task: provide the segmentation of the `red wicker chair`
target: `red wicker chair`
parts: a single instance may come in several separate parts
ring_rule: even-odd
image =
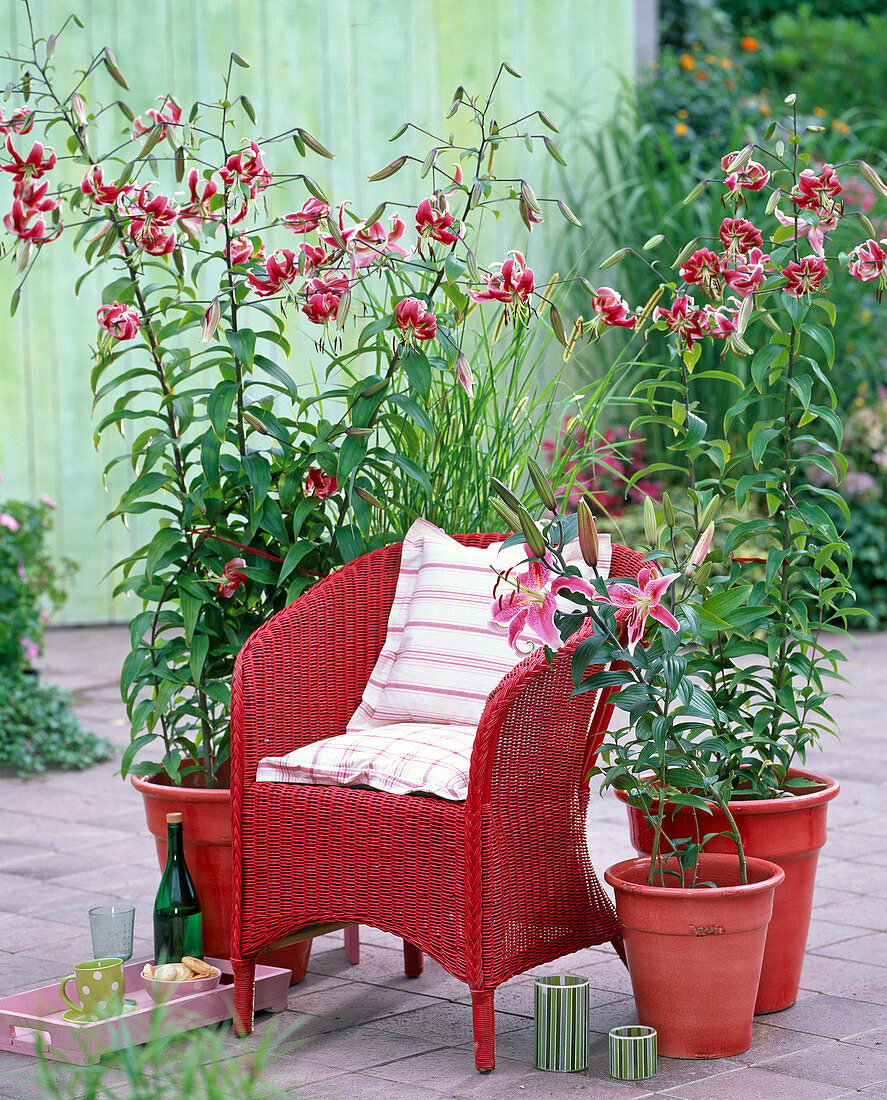
[[[574,698],[569,663],[578,638],[563,646],[550,669],[539,649],[508,673],[489,696],[474,744],[467,800],[460,802],[350,788],[254,782],[258,760],[343,732],[358,703],[384,641],[399,568],[401,544],[395,544],[358,558],[321,582],[252,635],[238,658],[233,684],[232,757],[234,904],[231,953],[235,982],[235,1028],[244,1035],[252,1029],[254,966],[261,951],[351,923],[364,923],[403,937],[406,974],[419,976],[425,951],[471,989],[477,1069],[491,1071],[495,1066],[494,989],[510,977],[574,951],[610,940],[621,946],[616,916],[594,873],[586,847],[587,774],[612,709],[590,692]],[[615,545],[611,575],[636,576],[642,555]],[[502,535],[458,536],[465,545],[486,546]]]

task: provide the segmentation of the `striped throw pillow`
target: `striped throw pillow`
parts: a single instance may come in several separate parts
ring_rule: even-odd
[[[258,764],[257,781],[321,785],[363,786],[397,795],[415,793],[429,794],[453,801],[465,800],[467,793],[470,760],[475,733],[475,727],[450,725],[445,726],[417,723],[399,723],[391,726],[331,737],[302,747],[282,757],[262,759]]]

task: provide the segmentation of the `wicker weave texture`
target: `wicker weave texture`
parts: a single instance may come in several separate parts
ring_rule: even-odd
[[[549,668],[540,649],[516,666],[490,694],[480,722],[472,757],[467,800],[462,803],[349,788],[255,783],[257,760],[345,731],[383,644],[399,568],[400,543],[353,560],[273,618],[251,637],[238,659],[232,691],[232,798],[235,894],[232,941],[238,1013],[244,1030],[250,1024],[249,963],[263,947],[306,926],[327,921],[354,921],[392,932],[431,956],[474,991],[478,1068],[493,1068],[492,1001],[480,996],[515,974],[618,935],[616,916],[594,873],[586,848],[587,769],[611,709],[592,692],[574,697],[569,663],[582,633],[560,650]],[[642,556],[615,545],[611,574],[635,577]],[[502,535],[458,536],[468,545],[486,546]]]

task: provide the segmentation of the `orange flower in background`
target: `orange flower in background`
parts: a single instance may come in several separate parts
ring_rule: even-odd
[[[684,121],[680,121],[674,125],[674,131],[677,135],[681,136],[685,136],[689,131],[689,127]]]
[[[740,40],[740,46],[744,51],[753,52],[759,50],[760,46],[759,40],[752,36],[743,36]]]
[[[704,59],[707,64],[713,64],[716,60],[716,56],[710,53],[706,54]]]
[[[696,61],[692,54],[685,52],[680,55],[679,60],[682,69],[689,72],[696,68]]]
[[[728,70],[733,68],[733,64],[730,58],[725,57],[721,57],[718,62],[719,66],[723,69],[728,69]]]
[[[825,109],[819,106],[814,106],[812,109],[812,114],[817,117],[821,118],[826,116],[826,112]]]
[[[695,72],[694,76],[697,81],[703,82],[707,82],[709,78],[708,74],[701,70]]]
[[[689,113],[687,109],[682,108],[677,110],[676,115],[677,119],[685,120],[689,117]]]
[[[736,87],[736,82],[729,78],[724,81],[724,87],[731,90]]]
[[[770,105],[766,103],[762,103],[760,106],[760,110],[761,114],[765,116],[769,116],[772,112]]]
[[[850,126],[841,120],[836,119],[832,121],[832,128],[843,134],[850,133]]]

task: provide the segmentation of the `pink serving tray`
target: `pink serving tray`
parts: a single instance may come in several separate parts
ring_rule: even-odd
[[[40,988],[0,998],[0,1051],[36,1055],[42,1041],[42,1053],[46,1058],[82,1065],[96,1063],[104,1053],[147,1042],[148,1038],[171,1034],[231,1019],[233,1015],[233,974],[229,961],[209,958],[208,962],[222,970],[221,984],[214,989],[173,999],[161,1006],[155,1006],[141,980],[141,971],[146,960],[130,962],[124,968],[126,998],[136,1002],[136,1007],[121,1016],[80,1025],[61,1019],[68,1006],[61,1000],[57,982]],[[291,975],[289,970],[256,965],[255,1010],[281,1010],[285,1008]]]

